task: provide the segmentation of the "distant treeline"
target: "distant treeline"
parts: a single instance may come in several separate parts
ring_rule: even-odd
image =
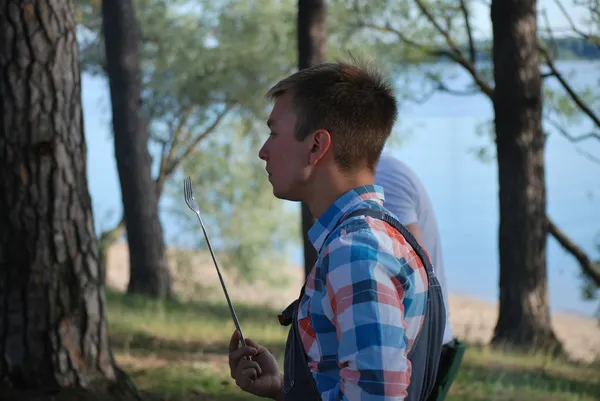
[[[563,38],[542,39],[552,50],[558,59],[563,60],[600,60],[600,43],[594,44],[584,39],[577,37],[561,37]],[[477,60],[490,61],[491,59],[492,40],[476,41],[475,46],[477,53]],[[469,54],[469,46],[465,44],[459,47],[467,54]]]
[[[558,59],[573,59],[596,60],[600,59],[600,43],[596,43],[594,44],[584,39],[575,37],[567,37],[553,40],[546,40],[545,42],[557,51]]]

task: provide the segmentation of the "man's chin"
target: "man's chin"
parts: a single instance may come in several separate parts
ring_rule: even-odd
[[[277,191],[274,187],[273,190],[273,195],[277,198],[283,200],[295,202],[298,202],[302,200],[297,196],[293,196],[295,195],[282,191]]]

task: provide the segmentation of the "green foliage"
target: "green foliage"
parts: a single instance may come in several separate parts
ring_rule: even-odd
[[[472,93],[485,93],[491,102],[494,85],[493,70],[490,61],[491,41],[478,39],[469,14],[476,1],[416,0],[391,1],[387,0],[334,0],[334,3],[349,4],[349,29],[353,31],[355,40],[365,40],[372,44],[378,53],[378,61],[393,65],[399,81],[399,94],[402,101],[425,102],[432,92],[439,91],[463,96]],[[581,21],[573,21],[568,14],[572,10],[561,9],[570,24],[570,35],[578,39],[556,38],[552,27],[548,26],[543,9],[540,12],[540,43],[548,46],[549,61],[542,52],[541,66],[544,77],[543,85],[544,107],[544,127],[547,137],[558,134],[566,137],[576,144],[581,134],[600,130],[596,120],[600,117],[600,93],[595,88],[577,84],[577,77],[573,72],[565,71],[553,57],[565,53],[564,49],[580,50],[578,54],[594,54],[593,47],[597,51],[600,45],[600,17],[597,0],[575,0],[575,6],[583,8],[587,16]],[[480,160],[489,163],[495,159],[494,139],[495,134],[493,121],[485,121],[478,126],[477,135],[485,138],[487,143],[469,150]],[[447,63],[453,63],[471,76],[472,83],[464,88],[453,87],[452,69]],[[598,289],[588,278],[583,285],[584,296],[594,300]],[[593,156],[580,149],[581,153],[598,161],[598,156]]]
[[[144,81],[143,104],[151,121],[161,123],[159,127],[153,126],[153,131],[167,131],[156,135],[155,140],[162,141],[172,134],[171,128],[181,123],[182,115],[190,114],[186,127],[201,131],[205,123],[212,122],[215,110],[220,111],[224,105],[236,105],[241,108],[236,112],[263,113],[265,106],[261,91],[270,83],[284,74],[292,68],[293,52],[289,45],[293,37],[293,28],[283,22],[292,16],[288,2],[271,3],[266,1],[254,1],[255,8],[243,1],[209,2],[172,1],[160,0],[137,0],[136,4],[142,32],[143,71]],[[102,74],[102,41],[99,34],[98,11],[85,13],[84,24],[93,34],[82,44],[82,62],[86,72]],[[282,22],[269,24],[260,23],[265,20]]]
[[[469,37],[465,28],[463,12],[457,1],[428,1],[422,2],[429,13],[429,17],[423,14],[414,0],[391,1],[387,0],[366,1],[356,0],[348,7],[347,28],[355,41],[369,43],[377,54],[377,62],[393,71],[400,103],[409,102],[424,103],[436,90],[463,95],[479,93],[479,87],[474,83],[462,88],[452,84],[457,75],[457,70],[449,67],[448,62],[455,62],[456,51],[450,47],[448,40],[459,52],[462,48],[465,58],[469,58],[468,50],[464,50]],[[491,86],[493,80],[490,62],[474,63],[473,68],[484,83]],[[473,1],[465,1],[467,10],[470,10]],[[347,3],[343,0],[334,0],[333,3]],[[434,18],[434,25],[429,18]]]
[[[289,264],[287,257],[291,250],[291,240],[300,234],[299,211],[274,197],[264,169],[264,162],[258,158],[258,150],[265,136],[256,136],[251,132],[263,131],[250,122],[231,121],[226,123],[220,130],[218,136],[211,137],[203,147],[185,161],[183,167],[185,174],[191,176],[201,211],[214,247],[219,249],[219,254],[228,256],[223,260],[227,266],[235,266],[240,272],[242,278],[252,279],[260,277],[266,277],[268,272],[278,270]],[[186,211],[181,214],[183,225],[187,225],[198,233],[199,245],[205,246],[204,237],[198,224]],[[172,193],[176,197],[180,197],[181,190],[178,184]]]
[[[227,0],[212,2],[205,0],[136,0],[137,11],[141,26],[143,83],[143,106],[149,122],[150,146],[156,176],[168,179],[184,170],[206,190],[205,214],[211,218],[217,245],[229,255],[228,262],[248,272],[271,263],[280,263],[294,238],[299,244],[298,218],[273,197],[257,154],[268,106],[263,95],[271,84],[296,69],[296,28],[295,21],[296,3],[290,0],[275,2],[264,0],[251,1]],[[432,62],[442,60],[457,62],[457,52],[471,65],[481,83],[493,87],[490,63],[470,61],[467,16],[473,1],[466,1],[464,11],[456,1],[423,1],[427,13],[422,13],[415,0],[334,0],[329,2],[327,25],[328,37],[327,60],[346,59],[350,56],[369,59],[377,58],[377,64],[396,78],[399,101],[423,101],[429,93],[436,91],[476,93],[480,88],[475,82],[464,89],[451,86],[454,76],[446,63]],[[100,0],[78,0],[78,16],[81,26],[81,58],[83,71],[104,76],[103,46],[101,31]],[[579,109],[561,89],[546,86],[546,112],[567,117],[572,125],[580,115]],[[480,159],[490,161],[494,157],[488,146],[474,150]],[[598,103],[593,91],[584,100],[595,107]],[[179,184],[168,195],[181,198]],[[396,135],[389,144],[393,146],[398,143]],[[203,243],[202,233],[197,232],[199,242]]]
[[[167,179],[168,196],[181,198],[180,181],[171,186],[168,179],[181,174],[181,167],[202,190],[203,197],[201,206],[210,225],[210,233],[216,246],[227,255],[226,264],[241,269],[244,277],[253,278],[271,264],[285,264],[291,242],[300,243],[299,212],[273,197],[270,186],[265,176],[263,163],[257,157],[258,149],[262,142],[268,106],[263,95],[270,85],[296,69],[296,23],[296,3],[290,0],[275,2],[264,0],[247,1],[237,0],[212,1],[202,0],[136,0],[137,14],[140,22],[142,46],[143,106],[149,123],[150,147],[156,177]],[[339,2],[334,2],[329,8],[327,60],[347,59],[351,56],[370,59],[382,51],[378,41],[367,43],[363,40],[353,40],[348,29],[349,11]],[[82,69],[87,73],[104,76],[102,25],[99,0],[79,0],[78,17],[84,34],[80,36]],[[200,245],[206,245],[197,224],[190,223],[189,215],[184,215],[181,227],[196,233]]]
[[[425,101],[431,91],[440,91],[460,95],[482,92],[482,84],[493,90],[494,85],[492,66],[487,55],[491,53],[491,41],[477,39],[478,33],[473,26],[470,13],[476,1],[468,0],[463,2],[439,0],[435,1],[401,0],[392,2],[388,0],[365,1],[359,0],[349,1],[337,0],[332,3],[349,4],[348,29],[352,31],[354,40],[371,42],[378,55],[378,61],[393,66],[399,80],[399,94],[402,101]],[[544,109],[546,118],[562,134],[574,130],[574,126],[588,119],[562,85],[557,84],[555,76],[547,76],[544,86]],[[600,101],[598,91],[573,84],[575,78],[560,70],[583,103],[592,109],[596,115],[600,114]],[[597,11],[589,13],[590,17],[582,21],[575,21],[572,28],[574,32],[590,32],[590,38],[587,42],[593,46],[600,28]],[[448,62],[458,65],[473,76],[473,82],[465,88],[457,88],[452,85],[454,77]],[[551,42],[558,48],[562,41],[553,37],[552,27],[542,26],[540,36],[546,38],[543,42]],[[481,159],[489,162],[494,155],[489,146],[472,150]],[[577,6],[593,10],[594,1],[578,1]],[[486,122],[484,132],[479,135],[488,135]],[[473,54],[471,54],[470,37],[473,44]],[[420,75],[420,79],[415,79],[415,74]],[[548,133],[553,131],[549,126]]]
[[[299,236],[298,217],[285,210],[283,203],[273,198],[257,153],[264,129],[256,129],[255,121],[266,121],[267,105],[263,95],[270,84],[293,69],[295,49],[290,45],[295,37],[295,27],[287,22],[293,18],[294,7],[292,1],[272,2],[261,0],[251,2],[237,1],[203,2],[163,0],[137,0],[136,4],[142,39],[143,106],[149,122],[150,148],[157,177],[162,174],[167,179],[176,174],[182,166],[206,196],[199,202],[210,223],[209,231],[215,243],[229,255],[228,262],[244,271],[243,277],[252,278],[251,272],[263,271],[255,267],[274,263],[285,264],[291,240]],[[103,46],[99,2],[81,0],[79,10],[82,27],[87,33],[81,39],[81,58],[84,71],[104,77]],[[197,234],[198,242],[205,243],[198,225],[183,225]],[[176,185],[168,195],[181,199],[181,187]],[[182,221],[190,221],[188,214]]]
[[[598,156],[587,152],[586,142],[600,139],[597,134],[600,130],[600,95],[596,88],[584,86],[578,82],[578,76],[572,71],[566,71],[560,67],[558,63],[549,61],[545,69],[549,74],[544,83],[544,119],[547,135],[561,135],[569,139],[583,156],[598,162]],[[555,39],[553,29],[544,17],[545,25],[541,29],[549,39],[545,41],[549,53],[561,53],[560,45],[569,45],[573,48],[580,47],[580,53],[589,54],[600,52],[600,14],[598,10],[598,0],[575,0],[573,4],[586,10],[582,21],[575,21],[569,17],[569,11],[558,3],[563,14],[571,26],[572,34],[580,41],[585,43],[578,43],[572,38]],[[583,299],[593,301],[600,301],[600,289],[592,279],[581,273],[582,284],[581,286]],[[600,319],[600,303],[595,315]],[[595,137],[589,136],[589,132],[596,133]],[[600,72],[600,67],[596,66],[596,70]],[[600,267],[600,260],[595,263]],[[600,252],[600,244],[596,248]]]

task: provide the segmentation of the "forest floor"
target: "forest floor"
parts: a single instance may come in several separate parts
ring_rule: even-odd
[[[245,401],[260,399],[241,392],[229,376],[227,361],[227,345],[234,327],[213,267],[206,255],[169,250],[175,289],[180,300],[161,302],[122,294],[128,280],[128,258],[126,245],[116,244],[108,253],[107,290],[109,326],[112,348],[118,362],[141,390],[160,395],[166,401]],[[600,328],[594,319],[568,314],[554,315],[552,320],[556,333],[563,342],[572,361],[557,360],[546,356],[501,353],[487,346],[497,317],[496,305],[464,296],[450,295],[451,324],[456,336],[469,344],[457,378],[447,400],[482,401],[600,400]],[[224,275],[245,335],[265,344],[281,362],[287,330],[278,324],[276,314],[294,299],[301,286],[302,274],[300,269],[281,268],[279,274],[270,274],[271,279],[247,284],[230,272]]]

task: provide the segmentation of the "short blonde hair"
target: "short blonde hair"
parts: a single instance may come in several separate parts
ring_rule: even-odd
[[[374,170],[383,148],[391,132],[397,117],[398,107],[392,87],[375,68],[342,62],[321,64],[298,71],[275,84],[266,94],[267,98],[274,100],[285,94],[290,94],[297,114],[296,136],[297,140],[303,140],[317,129],[326,129],[332,137],[332,143],[335,160],[342,169],[349,170],[366,167]]]

